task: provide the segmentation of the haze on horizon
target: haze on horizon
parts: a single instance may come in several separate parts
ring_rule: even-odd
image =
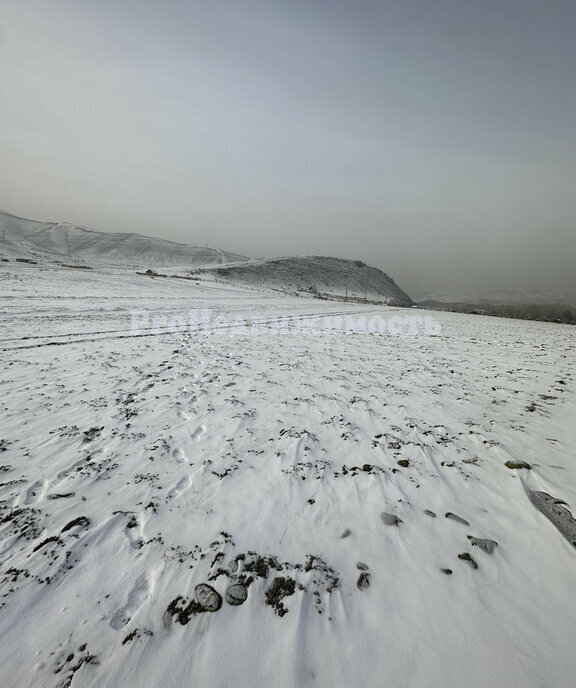
[[[565,1],[366,0],[261,0],[81,1],[0,0],[0,156],[0,209],[31,218],[69,221],[108,231],[131,231],[258,256],[319,254],[361,259],[384,270],[406,291],[505,288],[555,290],[576,299],[573,263],[576,252],[576,87],[576,4]]]

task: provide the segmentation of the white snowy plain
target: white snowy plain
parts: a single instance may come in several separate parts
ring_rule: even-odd
[[[0,474],[0,684],[9,688],[119,687],[382,688],[570,688],[576,684],[576,549],[529,500],[527,490],[542,490],[576,508],[574,369],[576,330],[570,326],[444,313],[430,313],[442,326],[439,335],[323,331],[315,334],[149,331],[137,338],[130,329],[130,309],[162,314],[207,308],[228,319],[344,313],[347,305],[182,280],[152,279],[115,271],[84,271],[7,263],[0,266],[1,331]],[[224,599],[220,609],[181,616],[166,611],[189,604],[200,584],[210,584]],[[247,601],[236,607],[226,601],[226,589],[239,581],[248,588]],[[406,314],[402,309],[350,306],[351,314]],[[498,542],[491,555],[470,543],[468,535]],[[506,468],[509,460],[529,462],[531,470]],[[386,525],[382,512],[399,518],[398,525]],[[457,557],[467,553],[478,566]],[[451,512],[470,524],[445,517]]]

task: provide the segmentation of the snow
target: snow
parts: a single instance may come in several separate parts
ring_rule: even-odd
[[[369,266],[361,261],[322,256],[298,256],[246,262],[218,268],[207,268],[199,271],[200,274],[211,273],[246,286],[266,287],[284,292],[308,292],[342,299],[384,302],[390,305],[412,306],[411,298],[387,275],[377,268]]]
[[[219,265],[248,259],[243,256],[213,248],[184,244],[134,233],[122,233],[104,232],[63,222],[41,222],[22,218],[0,211],[0,256],[72,262],[79,261],[87,262],[91,265],[124,266],[144,265],[151,267],[188,265],[192,266]]]
[[[385,273],[358,260],[314,256],[253,260],[241,255],[217,249],[178,243],[133,233],[119,233],[103,232],[61,222],[41,222],[22,218],[0,211],[0,259],[8,262],[12,259],[33,261],[42,265],[64,264],[69,267],[146,270],[155,269],[161,273],[194,271],[209,281],[232,281],[246,287],[260,289],[265,288],[285,292],[312,291],[347,300],[381,301],[393,305],[412,305],[410,297]]]
[[[406,309],[336,303],[223,284],[143,277],[118,270],[76,270],[0,262],[1,332],[0,475],[0,680],[10,688],[70,686],[181,686],[289,688],[297,686],[448,688],[572,686],[576,669],[572,632],[576,621],[576,549],[530,499],[533,491],[547,493],[576,511],[576,466],[574,462],[574,330],[569,326],[417,310],[417,317],[432,316],[442,328],[437,334],[321,330],[238,332],[232,328],[173,333],[166,327],[133,332],[131,310],[163,315],[206,309],[223,321],[304,317],[318,322],[335,313],[405,317]],[[196,595],[211,595],[206,583],[223,598],[215,612],[179,613]],[[236,606],[226,602],[227,589],[252,577],[246,601]],[[491,554],[472,544],[468,536],[497,542]],[[509,461],[526,461],[532,469],[507,469]]]

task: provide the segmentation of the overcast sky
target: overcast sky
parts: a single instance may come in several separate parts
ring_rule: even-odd
[[[362,259],[385,270],[409,293],[422,289],[507,287],[552,288],[576,293],[573,274],[576,245],[576,8],[575,0],[75,0],[0,0],[0,209],[38,219],[64,220],[108,231],[132,231],[259,256],[320,254]]]

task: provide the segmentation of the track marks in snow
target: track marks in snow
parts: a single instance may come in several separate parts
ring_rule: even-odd
[[[207,428],[205,425],[201,424],[191,433],[190,434],[190,439],[197,442],[201,440],[203,436],[206,432]]]
[[[173,450],[172,455],[176,460],[179,463],[188,463],[188,459],[184,449],[178,447]]]
[[[188,489],[192,483],[191,477],[189,475],[185,475],[179,479],[175,486],[171,488],[167,495],[168,499],[173,499],[181,495],[184,491]]]
[[[37,480],[27,489],[24,504],[33,504],[37,502],[42,500],[46,491],[47,487],[47,480]]]
[[[123,606],[115,611],[110,621],[110,626],[115,630],[120,630],[129,623],[139,610],[153,594],[154,586],[154,576],[153,572],[149,571],[144,573],[138,578],[128,594],[126,602]]]

